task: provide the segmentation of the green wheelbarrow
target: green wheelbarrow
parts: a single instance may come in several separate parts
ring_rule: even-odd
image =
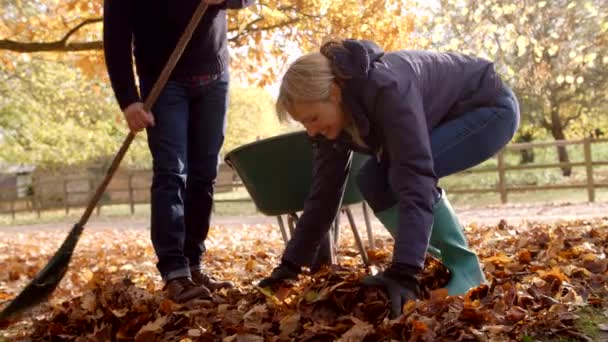
[[[259,211],[265,215],[277,217],[283,240],[287,243],[294,231],[298,218],[298,212],[302,211],[312,183],[312,145],[305,131],[284,134],[243,145],[229,152],[225,158],[225,162],[235,170]],[[341,204],[340,211],[346,214],[358,248],[364,263],[368,265],[368,257],[361,238],[358,232],[350,206],[361,203],[367,230],[370,248],[373,248],[373,235],[368,212],[365,202],[354,181],[354,176],[369,156],[354,153],[349,177]],[[332,262],[335,262],[335,254],[338,244],[340,215],[336,215],[336,221],[332,226],[332,232],[330,241],[332,254]],[[283,215],[287,216],[287,230],[283,220]]]

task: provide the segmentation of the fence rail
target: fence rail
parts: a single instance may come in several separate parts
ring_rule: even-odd
[[[588,202],[594,202],[596,198],[596,189],[601,188],[608,188],[608,183],[596,181],[594,177],[594,168],[608,165],[608,160],[593,160],[592,149],[593,144],[608,142],[608,139],[582,139],[580,140],[561,141],[532,143],[521,143],[508,145],[495,156],[497,160],[497,166],[489,168],[475,168],[461,172],[460,174],[491,173],[498,173],[498,181],[495,187],[481,188],[453,188],[449,189],[450,193],[458,193],[462,194],[473,193],[498,193],[502,203],[508,203],[508,193],[531,191],[575,189],[587,189]],[[576,184],[520,185],[511,185],[507,184],[507,171],[522,171],[526,170],[560,168],[569,167],[584,167],[586,178],[584,183]],[[527,150],[537,148],[579,146],[583,146],[583,162],[575,162],[541,163],[533,164],[511,165],[505,165],[505,153],[512,151],[516,151]]]
[[[599,143],[607,143],[608,139],[584,139],[580,140],[513,144],[506,147],[497,154],[495,167],[477,167],[459,173],[465,175],[472,175],[482,173],[497,173],[497,182],[492,187],[448,188],[449,193],[468,194],[494,193],[499,195],[502,203],[507,203],[509,193],[532,191],[571,189],[586,189],[588,201],[592,202],[596,201],[596,190],[600,188],[608,188],[608,183],[598,181],[594,176],[594,168],[608,165],[608,160],[593,160],[592,155],[592,145]],[[57,176],[35,177],[30,186],[29,196],[17,196],[25,190],[14,187],[0,187],[0,214],[11,214],[13,219],[18,212],[37,212],[39,216],[42,211],[52,209],[64,209],[67,215],[71,209],[84,207],[94,193],[99,181],[104,177],[100,175],[65,174]],[[98,214],[103,205],[118,204],[130,205],[131,214],[135,212],[135,205],[149,203],[152,170],[119,170],[109,185],[97,208]],[[565,167],[585,167],[585,183],[573,184],[519,185],[508,184],[507,173],[539,169],[562,168]],[[539,148],[559,147],[557,146],[583,146],[583,161],[510,165],[505,162],[505,154],[509,152]],[[222,165],[216,183],[216,193],[229,193],[242,188],[242,184],[234,172],[227,165]],[[216,202],[239,202],[250,201],[250,198],[229,198],[221,199],[216,197]]]

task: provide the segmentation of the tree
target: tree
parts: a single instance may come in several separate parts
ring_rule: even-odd
[[[103,0],[31,0],[0,0],[3,10],[0,14],[0,59],[3,97],[0,109],[0,130],[3,136],[0,158],[10,162],[45,163],[62,162],[73,163],[92,158],[113,155],[124,137],[126,130],[108,85],[102,52],[101,29]],[[231,12],[229,16],[229,38],[232,46],[233,78],[261,85],[273,84],[292,55],[315,48],[327,36],[376,39],[388,49],[410,45],[410,34],[413,29],[414,15],[404,10],[404,2],[399,0],[370,0],[333,2],[329,0],[261,0],[248,10]],[[239,122],[247,122],[253,112],[259,120],[266,120],[270,99],[253,91],[235,91],[232,96],[237,110],[229,114],[231,122],[224,150],[253,138],[239,127]],[[141,133],[129,153],[127,162],[144,165],[149,163],[145,141]],[[261,132],[262,137],[274,130],[275,123],[268,123]],[[246,111],[247,106],[258,107],[253,111]],[[250,102],[239,100],[242,93]],[[259,130],[260,125],[249,125]],[[231,132],[239,132],[233,137]]]
[[[265,89],[250,87],[251,88],[237,87],[233,87],[230,91],[230,100],[228,114],[228,125],[226,137],[222,150],[223,155],[235,148],[244,144],[275,135],[287,129],[281,126],[276,116],[272,96]]]
[[[555,140],[567,139],[568,128],[585,117],[592,123],[591,115],[599,114],[595,108],[606,99],[608,82],[608,2],[601,0],[518,1],[512,0],[441,0],[436,8],[429,7],[431,14],[421,26],[433,28],[420,34],[420,46],[452,50],[484,56],[496,61],[507,82],[513,87],[524,107],[529,111],[524,114],[531,125],[544,128]],[[558,153],[560,162],[569,162],[567,150],[560,146]],[[571,168],[563,167],[563,175],[570,176]]]
[[[12,164],[28,164],[40,166],[52,166],[58,164],[76,164],[84,162],[109,160],[117,152],[127,133],[127,127],[116,105],[112,91],[106,82],[85,77],[79,69],[70,68],[63,63],[43,60],[17,63],[13,73],[0,72],[0,131],[3,137],[0,141],[0,161]],[[283,129],[276,118],[272,96],[265,90],[258,88],[232,88],[228,113],[229,124],[223,151],[226,152],[242,144],[280,133]],[[151,161],[144,132],[137,136],[126,157],[125,164],[138,167],[150,167]]]
[[[114,99],[108,86],[102,81],[85,78],[79,70],[58,62],[35,59],[29,62],[16,63],[13,72],[0,72],[0,128],[4,138],[0,146],[0,160],[7,162],[21,164],[46,165],[59,163],[73,164],[111,154],[117,150],[125,134],[121,117],[115,109]],[[145,140],[138,136],[127,158],[127,162],[135,163],[145,157]]]
[[[407,3],[402,0],[348,0],[342,1],[320,0],[261,0],[247,10],[231,12],[229,19],[230,41],[234,51],[233,68],[242,79],[254,80],[261,85],[266,85],[274,81],[282,66],[288,60],[290,51],[307,50],[319,44],[323,38],[329,35],[360,38],[381,39],[380,43],[388,48],[407,46],[410,42],[409,33],[413,30],[414,15],[405,10]],[[30,1],[10,0],[1,0],[4,12],[0,16],[0,52],[0,60],[8,67],[12,67],[12,62],[16,59],[14,53],[23,54],[46,52],[45,56],[76,62],[83,69],[98,76],[104,73],[102,58],[101,24],[102,0],[34,0]]]

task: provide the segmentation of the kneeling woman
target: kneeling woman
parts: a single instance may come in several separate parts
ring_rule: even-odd
[[[288,244],[279,266],[258,285],[265,287],[296,277],[302,265],[311,265],[315,251],[326,236],[339,206],[350,167],[352,150],[372,155],[356,176],[359,188],[375,214],[395,239],[392,263],[384,272],[365,278],[363,283],[381,286],[388,292],[394,316],[400,314],[404,301],[418,297],[418,286],[415,276],[422,268],[430,244],[452,274],[448,287],[450,296],[462,294],[486,281],[477,257],[468,247],[466,237],[443,191],[437,186],[439,178],[470,168],[490,158],[511,140],[519,124],[519,111],[517,99],[496,73],[493,62],[460,54],[422,51],[383,52],[376,44],[368,41],[346,40],[325,43],[320,50],[300,57],[289,68],[283,78],[277,103],[277,112],[281,119],[291,118],[301,123],[314,141],[313,185],[293,237]]]

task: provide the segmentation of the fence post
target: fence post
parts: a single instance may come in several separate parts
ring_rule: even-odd
[[[11,199],[11,211],[12,221],[14,221],[16,217],[15,208],[15,203],[16,199]]]
[[[90,201],[94,195],[95,189],[96,184],[97,184],[95,175],[88,175],[89,189],[89,197],[87,201]],[[100,214],[100,205],[101,207],[100,201],[97,206],[96,209],[97,216],[101,215]]]
[[[134,198],[132,182],[133,175],[132,171],[129,171],[128,175],[129,199],[131,215],[134,215]]]
[[[589,202],[595,202],[595,190],[594,185],[593,168],[591,148],[591,142],[589,138],[584,138],[584,154],[586,170],[587,186],[588,198]]]
[[[497,164],[498,176],[498,189],[500,193],[501,201],[502,205],[503,204],[507,203],[507,195],[505,174],[504,161],[504,149],[501,149],[498,153],[497,158],[498,166]]]
[[[41,215],[41,206],[40,194],[41,188],[40,186],[38,177],[35,177],[33,183],[33,204],[36,210],[38,219],[40,219]]]

